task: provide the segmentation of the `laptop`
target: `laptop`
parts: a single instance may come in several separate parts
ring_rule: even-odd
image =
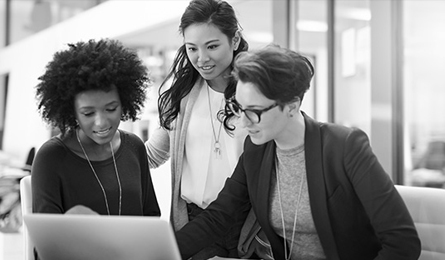
[[[180,260],[181,258],[172,228],[168,222],[158,217],[127,216],[78,215],[58,214],[28,214],[23,217],[29,236],[36,248],[40,259],[45,260],[157,260]]]

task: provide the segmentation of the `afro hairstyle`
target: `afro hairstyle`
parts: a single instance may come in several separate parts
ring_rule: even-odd
[[[75,96],[81,92],[90,90],[109,91],[114,87],[117,89],[122,106],[122,113],[121,120],[125,121],[129,119],[135,121],[144,104],[146,97],[146,91],[151,82],[148,74],[148,70],[135,51],[125,48],[119,41],[106,39],[90,40],[86,42],[78,42],[74,44],[68,44],[68,49],[54,53],[53,60],[47,64],[45,73],[37,79],[41,80],[36,87],[36,97],[38,101],[38,109],[44,121],[59,129],[62,134],[75,129],[77,125],[75,116],[74,103]]]

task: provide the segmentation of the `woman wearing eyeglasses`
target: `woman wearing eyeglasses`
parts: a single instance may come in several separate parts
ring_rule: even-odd
[[[393,184],[373,153],[367,135],[361,130],[328,123],[317,122],[300,110],[301,103],[313,75],[313,67],[306,58],[290,50],[273,46],[253,52],[240,54],[236,57],[233,73],[238,80],[235,96],[226,105],[225,127],[233,131],[232,123],[235,117],[248,132],[249,136],[246,140],[243,153],[234,172],[215,201],[196,219],[188,224],[176,234],[179,247],[184,259],[223,234],[227,226],[247,208],[252,208],[270,246],[270,254],[272,259],[327,259],[331,260],[404,259],[418,259],[420,252],[420,243],[414,224],[404,203]]]

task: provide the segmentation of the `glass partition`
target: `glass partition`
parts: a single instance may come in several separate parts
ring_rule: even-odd
[[[370,134],[371,124],[371,91],[370,62],[371,58],[370,35],[370,22],[371,16],[368,0],[360,1],[344,1],[340,0],[335,2],[334,25],[334,73],[334,122],[340,124],[358,127]]]
[[[328,117],[327,113],[328,109],[328,61],[327,34],[328,30],[327,13],[327,1],[291,1],[293,11],[295,19],[291,19],[291,42],[290,47],[301,53],[309,58],[313,64],[315,70],[315,74],[310,89],[306,94],[302,104],[301,110],[317,120],[324,121],[328,121]]]
[[[445,179],[445,118],[443,114],[445,110],[445,80],[443,76],[445,68],[445,34],[441,32],[445,31],[445,1],[428,0],[424,1],[407,1],[403,1],[404,7],[403,13],[404,57],[403,69],[404,73],[405,149],[405,184],[419,186],[444,187]]]

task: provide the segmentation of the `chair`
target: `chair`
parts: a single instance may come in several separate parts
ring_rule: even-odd
[[[31,214],[32,212],[32,199],[31,180],[31,176],[29,175],[24,177],[23,177],[20,182],[20,192],[21,200],[22,216],[27,214]],[[34,245],[28,235],[28,233],[25,223],[23,226],[24,244],[25,260],[35,260],[33,250],[34,252]]]
[[[23,168],[23,170],[29,172],[29,173],[31,172],[31,168],[35,155],[35,147],[32,147],[29,152]]]
[[[445,190],[437,188],[419,187],[395,185],[396,188],[403,199],[413,219],[421,241],[422,247],[422,251],[419,260],[441,260],[445,259]]]

